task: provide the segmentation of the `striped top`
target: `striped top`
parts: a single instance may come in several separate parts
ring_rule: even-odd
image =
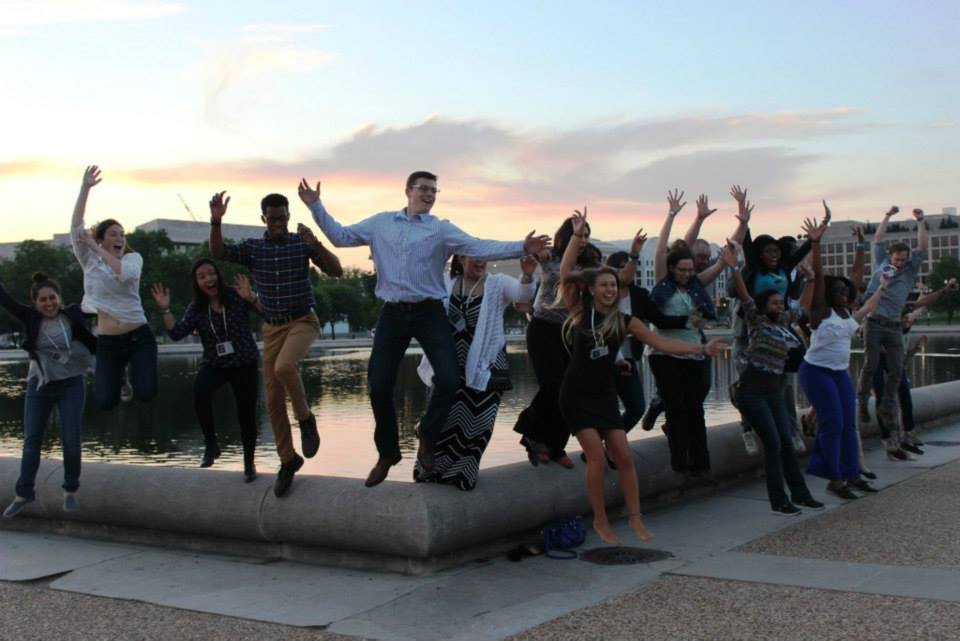
[[[786,310],[782,313],[779,321],[773,322],[764,314],[759,312],[754,301],[750,299],[742,305],[749,333],[748,344],[745,355],[749,368],[776,375],[783,375],[789,351],[801,344],[786,326],[795,321],[797,316],[796,312]]]
[[[319,255],[296,234],[289,233],[278,239],[272,239],[266,231],[263,238],[248,239],[237,245],[225,244],[225,259],[242,265],[251,271],[263,309],[263,315],[268,318],[280,317],[307,311],[315,305],[314,295],[309,281],[311,259],[319,265]]]
[[[406,210],[381,212],[354,224],[345,226],[334,220],[319,200],[310,205],[312,216],[332,244],[338,247],[370,246],[377,277],[376,296],[386,302],[418,302],[429,299],[441,300],[448,296],[443,274],[446,262],[453,254],[488,260],[514,258],[524,256],[523,241],[508,242],[478,239],[469,235],[448,221],[426,213],[407,216]]]

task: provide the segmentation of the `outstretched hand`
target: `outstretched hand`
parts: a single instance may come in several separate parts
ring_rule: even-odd
[[[750,220],[754,206],[747,199],[747,190],[738,185],[732,185],[730,192],[731,196],[738,202],[738,212],[735,217],[744,224],[748,224]]]
[[[719,255],[719,259],[730,267],[732,268],[736,268],[739,262],[739,258],[741,247],[735,240],[727,239],[725,246],[721,248]]]
[[[914,218],[918,221],[922,221],[924,217],[924,213],[922,209],[916,208],[912,211]]]
[[[883,215],[886,217],[891,217],[896,214],[899,213],[899,207],[895,205],[891,206],[889,210]]]
[[[543,235],[534,236],[536,230],[532,230],[524,239],[523,249],[526,254],[536,254],[550,247],[551,241],[549,236]]]
[[[819,241],[823,234],[826,228],[826,225],[817,223],[816,219],[807,218],[803,221],[802,228],[803,233],[807,236],[810,241]]]
[[[213,222],[219,223],[225,214],[231,197],[227,196],[225,199],[226,191],[222,191],[214,194],[209,203],[212,223]]]
[[[858,225],[856,225],[851,227],[852,233],[856,238],[858,242],[865,242],[865,239],[863,227]]]
[[[675,189],[667,193],[667,198],[670,209],[669,212],[671,216],[676,216],[682,209],[686,205],[686,201],[681,202],[685,192],[681,192],[679,189]]]
[[[958,279],[955,277],[951,277],[946,285],[946,289],[950,291],[955,291],[958,287]]]
[[[711,357],[714,357],[729,349],[729,345],[720,339],[715,339],[706,344],[706,354]]]
[[[704,220],[717,211],[717,209],[709,209],[708,196],[702,193],[697,199],[696,203],[697,207],[697,216],[701,221]]]
[[[250,280],[245,274],[237,273],[234,278],[234,288],[239,296],[246,301],[251,302],[254,300],[254,296]]]
[[[571,218],[573,233],[579,235],[583,234],[585,229],[587,216],[587,206],[584,206],[582,212],[579,210],[574,210],[574,213]]]
[[[101,182],[100,171],[99,167],[95,165],[87,166],[83,176],[82,183],[83,187],[88,188],[88,189],[100,183]]]
[[[168,289],[164,287],[160,281],[152,285],[151,290],[151,295],[160,309],[164,310],[169,309],[170,303],[170,294]]]
[[[630,255],[635,256],[639,255],[647,239],[647,236],[641,227],[636,233],[631,246],[631,250]]]
[[[315,190],[311,189],[309,184],[305,178],[302,178],[298,188],[298,194],[300,198],[305,205],[309,206],[320,199],[320,194],[321,182],[317,181]]]
[[[319,241],[311,229],[302,223],[298,223],[297,228],[297,232],[304,243],[311,247],[315,246]]]

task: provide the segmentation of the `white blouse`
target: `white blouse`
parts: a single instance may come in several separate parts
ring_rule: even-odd
[[[121,271],[119,275],[94,252],[80,240],[82,233],[86,235],[87,231],[82,224],[71,230],[71,242],[73,251],[82,267],[84,274],[84,294],[81,306],[84,312],[94,314],[102,311],[119,322],[133,324],[146,324],[146,319],[139,293],[140,280],[143,266],[142,256],[134,252],[125,254],[121,260]]]
[[[810,344],[803,359],[810,364],[836,371],[848,370],[850,362],[851,341],[861,326],[853,317],[842,318],[831,309],[830,315],[822,320],[819,325],[812,333]]]

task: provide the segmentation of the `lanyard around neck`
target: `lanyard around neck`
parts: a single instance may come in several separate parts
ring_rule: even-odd
[[[486,274],[474,283],[467,294],[466,300],[464,297],[464,277],[461,275],[460,284],[460,297],[462,306],[469,307],[470,303],[474,300],[473,293],[480,284],[484,282]]]
[[[220,339],[212,319],[211,305],[208,302],[208,318],[211,329],[214,335],[215,341],[219,341]],[[228,329],[226,315],[226,306],[223,307],[222,317],[224,333],[224,339],[225,341],[229,339]]]
[[[604,344],[602,333],[598,334],[595,328],[595,312],[596,310],[594,306],[591,306],[591,333],[593,337],[595,347],[596,346],[600,346]]]
[[[66,347],[66,352],[68,359],[72,353],[72,350],[70,337],[65,328],[61,317],[59,314],[57,318]],[[62,353],[59,347],[49,334],[45,333],[43,334],[58,354]]]

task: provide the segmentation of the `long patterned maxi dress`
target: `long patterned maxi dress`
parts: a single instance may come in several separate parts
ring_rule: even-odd
[[[460,385],[453,405],[435,446],[434,455],[435,470],[431,475],[425,475],[417,462],[414,471],[414,479],[419,482],[434,482],[453,485],[462,490],[472,490],[477,482],[480,459],[490,440],[501,399],[502,392],[477,391],[466,386],[464,371],[467,357],[478,321],[483,296],[465,299],[455,294],[450,299],[448,316],[453,327],[460,378]],[[501,349],[493,366],[498,369],[506,369],[508,365],[505,347]],[[461,330],[456,330],[456,319],[461,313],[466,321]]]

